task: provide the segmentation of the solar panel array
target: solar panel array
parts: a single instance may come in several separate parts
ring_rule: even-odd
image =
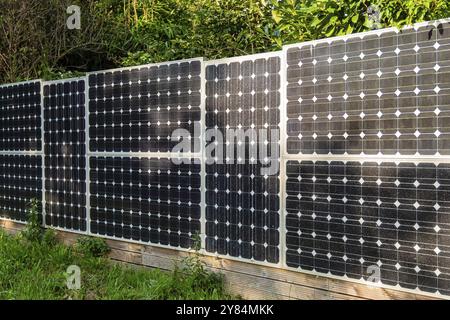
[[[202,63],[202,59],[194,59],[133,68],[97,72],[89,75],[89,100],[90,174],[90,227],[92,233],[120,239],[125,239],[180,248],[190,248],[200,231],[201,209],[201,160],[193,158],[178,164],[172,161],[171,151],[180,141],[171,137],[175,129],[185,129],[189,136],[191,147],[190,151],[200,156]]]
[[[200,235],[205,254],[362,281],[378,281],[384,285],[450,296],[450,85],[450,23],[435,22],[400,30],[392,29],[286,46],[283,51],[204,62],[201,58],[89,73],[85,78],[46,82],[34,81],[0,86],[0,218],[26,222],[30,201],[35,198],[44,202],[44,225],[110,238],[181,249],[191,249]],[[186,129],[190,146],[188,159],[181,160],[174,148],[181,139],[173,133],[177,129]],[[212,141],[201,141],[211,130],[222,133],[223,139],[213,135]],[[262,137],[269,151],[263,160],[260,153]],[[217,149],[210,155],[224,161],[210,163],[209,152],[212,145]],[[263,170],[275,162],[281,169],[271,173]],[[281,139],[273,136],[273,130],[281,132]],[[231,130],[242,134],[226,136]],[[234,157],[228,154],[232,144]]]
[[[78,231],[86,231],[87,227],[86,202],[86,154],[85,97],[86,85],[84,78],[60,81],[44,85],[44,145],[45,179],[45,225]]]
[[[287,61],[287,153],[291,155],[286,165],[286,264],[290,267],[322,273],[367,280],[372,267],[380,269],[380,283],[436,293],[450,295],[450,232],[448,164],[450,149],[449,120],[450,92],[450,70],[448,66],[450,47],[450,25],[446,23],[423,25],[401,31],[390,30],[291,46],[285,49]],[[366,158],[345,157],[364,154]]]
[[[280,200],[279,194],[280,184],[278,175],[263,175],[261,171],[265,164],[252,160],[250,149],[257,137],[252,135],[247,139],[241,136],[236,139],[235,159],[223,164],[215,163],[206,165],[206,251],[240,258],[272,263],[278,263],[280,254],[279,246],[280,242],[279,220]],[[281,62],[279,54],[269,54],[262,56],[246,57],[208,62],[206,69],[206,130],[216,129],[225,134],[227,129],[239,129],[245,131],[249,129],[265,130],[267,138],[271,136],[271,129],[279,129],[280,116]],[[238,159],[238,144],[245,144],[245,155]],[[222,148],[225,155],[228,141],[216,141],[217,147]],[[280,141],[276,140],[276,149]]]

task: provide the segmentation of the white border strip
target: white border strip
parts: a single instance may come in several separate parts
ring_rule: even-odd
[[[45,141],[45,136],[44,129],[45,131],[44,111],[45,113],[44,106],[44,82],[40,81],[41,103],[41,160],[42,182],[41,180],[42,185],[41,190],[42,188],[41,203],[42,225],[44,228],[46,225],[46,211],[45,209],[46,205],[45,194],[46,196],[45,185],[45,146],[44,139]]]
[[[348,39],[354,38],[358,38],[358,37],[362,39],[367,36],[374,35],[379,36],[384,33],[391,32],[399,33],[403,30],[414,29],[416,30],[421,27],[432,26],[436,27],[440,24],[446,23],[450,23],[450,18],[445,18],[447,19],[443,19],[432,21],[423,22],[414,24],[411,26],[405,26],[400,29],[393,27],[379,29],[367,31],[366,32],[356,33],[339,36],[329,38],[325,38],[303,42],[286,45],[283,46],[283,51],[293,48],[300,48],[306,46],[316,46],[317,44],[326,43],[330,44],[335,41],[342,40],[346,41]]]
[[[86,78],[86,76],[79,76],[81,77],[76,77],[61,79],[47,81],[43,81],[44,86],[49,85],[64,83],[78,81],[87,79]],[[87,90],[87,86],[85,86],[85,90]]]
[[[21,155],[36,156],[44,154],[40,151],[14,151],[10,150],[12,151],[0,151],[0,155]]]
[[[284,156],[287,152],[287,125],[288,121],[287,114],[287,67],[287,56],[284,52],[281,54],[280,75],[280,157],[279,166],[280,164],[279,172],[280,194],[280,219],[279,223],[280,235],[280,260],[283,267],[286,263],[286,252],[287,254],[286,237],[287,232],[286,225],[286,179],[285,181],[286,173],[286,167],[283,160]]]
[[[91,232],[90,228],[91,226],[90,211],[90,158],[89,154],[90,142],[90,138],[89,131],[90,133],[89,122],[89,90],[88,77],[86,74],[85,79],[85,162],[86,160],[85,167],[85,180],[86,196],[85,200],[86,204],[86,213],[85,211],[86,219],[86,233],[91,236]]]
[[[280,59],[282,54],[283,54],[283,50],[277,50],[279,51],[275,51],[264,53],[253,54],[234,57],[230,57],[212,60],[209,60],[205,61],[205,68],[208,66],[212,65],[227,64],[235,62],[241,62],[249,60],[264,59],[270,58],[273,57],[280,57]],[[283,65],[281,65],[282,69]],[[206,79],[205,77],[205,81],[206,83]]]
[[[351,161],[364,163],[365,162],[378,162],[376,163],[385,162],[406,162],[418,164],[419,163],[432,163],[437,164],[446,163],[450,163],[450,156],[446,157],[440,156],[413,156],[415,155],[397,157],[393,156],[386,155],[382,156],[360,155],[317,155],[307,155],[289,154],[284,156],[284,159],[289,160],[316,161],[338,161],[347,162]]]
[[[94,71],[86,73],[86,75],[89,79],[89,75],[101,74],[104,73],[111,72],[126,71],[139,69],[158,66],[163,66],[168,65],[179,64],[189,62],[193,62],[197,61],[201,62],[204,61],[203,57],[196,57],[192,58],[177,60],[161,62],[147,64],[135,66],[126,67],[103,70]]]
[[[27,80],[19,82],[12,83],[0,84],[0,88],[9,87],[20,85],[27,84],[31,84],[39,82],[41,83],[44,81],[40,79],[35,79],[33,80]]]
[[[201,248],[202,251],[206,251],[206,152],[206,139],[205,141],[206,136],[205,131],[206,133],[206,68],[205,63],[202,59],[201,64],[201,104],[200,102],[201,116],[200,124],[201,128],[200,141],[201,146],[200,153],[200,161],[201,169],[200,167],[201,186],[200,190],[201,194],[201,209],[200,226]]]
[[[146,158],[144,157],[151,158],[190,158],[203,157],[201,152],[194,153],[190,153],[166,152],[109,152],[89,152],[89,156],[102,157],[131,157]]]

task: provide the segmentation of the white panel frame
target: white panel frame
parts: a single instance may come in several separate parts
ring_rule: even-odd
[[[321,43],[329,43],[334,42],[340,40],[347,40],[353,38],[358,38],[358,37],[362,39],[367,36],[372,35],[380,35],[384,33],[391,32],[399,33],[403,30],[414,29],[416,30],[421,27],[432,26],[436,27],[440,24],[446,23],[450,23],[450,18],[446,18],[444,19],[436,20],[417,23],[410,25],[405,26],[400,29],[396,27],[392,27],[373,30],[368,31],[364,32],[345,35],[308,41],[286,45],[283,46],[283,51],[293,48],[299,48],[310,45],[314,46]]]
[[[85,198],[86,206],[86,233],[91,236],[91,225],[90,208],[91,210],[90,201],[90,158],[89,154],[90,146],[90,138],[89,131],[90,133],[89,124],[89,90],[89,78],[87,74],[84,76],[85,82],[85,155],[86,161],[85,166],[86,174],[85,178],[86,182],[86,200]]]
[[[201,130],[200,139],[200,149],[201,155],[200,159],[201,171],[200,170],[201,178],[201,203],[200,232],[201,244],[200,251],[205,253],[206,249],[206,161],[205,163],[206,156],[205,152],[206,124],[206,70],[205,62],[202,58],[201,63],[201,75],[200,73],[201,81],[201,115],[200,126]]]

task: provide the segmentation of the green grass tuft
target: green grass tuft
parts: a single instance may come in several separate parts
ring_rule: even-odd
[[[172,272],[164,272],[160,270],[138,267],[134,267],[113,263],[106,258],[83,254],[79,252],[74,248],[62,244],[55,241],[54,235],[50,233],[44,236],[45,241],[30,241],[22,236],[10,236],[0,230],[0,299],[222,299],[236,298],[226,293],[223,280],[220,275],[207,271],[196,256],[185,261]],[[66,270],[71,265],[78,265],[81,270],[81,290],[69,290],[66,285]]]

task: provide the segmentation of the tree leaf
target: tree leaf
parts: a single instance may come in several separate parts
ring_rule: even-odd
[[[278,25],[278,22],[279,24],[282,18],[277,10],[273,10],[272,13],[272,17],[276,24],[277,23]]]

